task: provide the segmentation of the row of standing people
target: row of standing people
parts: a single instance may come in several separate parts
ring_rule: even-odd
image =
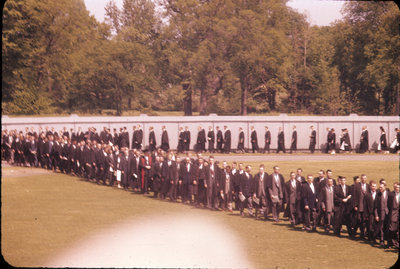
[[[211,155],[207,161],[199,152],[196,160],[188,153],[182,158],[171,151],[165,151],[160,148],[155,151],[135,149],[129,150],[127,146],[120,149],[117,145],[102,143],[89,139],[77,141],[69,139],[65,136],[54,138],[53,134],[41,135],[36,147],[34,134],[28,137],[25,149],[17,147],[14,153],[14,164],[40,167],[75,175],[89,181],[146,194],[152,192],[154,197],[176,201],[210,209],[231,211],[238,210],[240,215],[244,217],[246,209],[249,216],[279,222],[282,211],[292,225],[301,225],[304,230],[315,231],[318,226],[323,227],[328,234],[331,229],[336,235],[340,236],[342,225],[346,226],[350,238],[355,238],[358,230],[361,238],[367,237],[372,244],[377,238],[382,246],[398,246],[398,222],[399,184],[395,183],[393,193],[386,189],[386,183],[383,179],[378,183],[372,180],[368,185],[366,175],[354,178],[354,184],[350,186],[346,185],[346,178],[338,176],[338,183],[333,179],[332,170],[325,173],[322,169],[316,178],[309,174],[306,179],[302,175],[302,169],[290,173],[290,179],[286,182],[277,165],[273,168],[273,172],[269,175],[261,164],[258,172],[253,175],[251,166],[245,166],[241,163],[229,165],[223,161],[221,167]]]
[[[2,146],[3,152],[10,149],[12,145],[20,140],[24,141],[33,136],[37,142],[44,133],[47,138],[50,133],[55,137],[64,137],[78,142],[89,139],[98,143],[111,143],[120,147],[118,148],[127,147],[133,149],[142,149],[143,139],[143,131],[140,125],[133,125],[133,132],[131,141],[126,127],[120,128],[119,133],[115,127],[113,133],[105,126],[99,135],[94,127],[90,128],[85,132],[79,127],[76,133],[73,128],[68,131],[65,126],[62,131],[56,133],[55,128],[43,130],[40,127],[39,134],[33,129],[26,128],[25,133],[12,130],[9,133],[6,129],[2,131]],[[210,125],[207,135],[203,127],[199,126],[194,151],[199,152],[204,152],[208,150],[211,153],[220,152],[227,153],[231,153],[232,135],[230,129],[224,125],[224,132],[216,125],[216,133]],[[336,139],[336,134],[334,128],[327,128],[328,133],[325,152],[333,154],[337,152],[351,152],[352,148],[350,140],[350,136],[347,128],[342,129],[338,145]],[[400,129],[395,128],[396,138],[388,145],[385,131],[383,127],[380,127],[380,137],[377,149],[378,151],[387,153],[390,151],[394,153],[398,152],[400,148]],[[271,152],[271,133],[267,125],[265,127],[264,142],[264,148],[260,150],[257,132],[252,125],[250,139],[252,152]],[[182,153],[190,150],[191,136],[188,126],[179,128],[177,152]],[[360,138],[360,145],[359,152],[364,153],[370,150],[369,141],[369,135],[366,126],[363,126]],[[276,152],[286,152],[284,130],[280,127],[278,132]],[[170,148],[168,133],[166,126],[162,126],[161,142],[160,147],[167,152]],[[158,145],[153,126],[149,128],[148,147],[150,151],[155,151]],[[317,140],[317,134],[314,126],[310,126],[311,132],[309,137],[310,141],[309,145],[309,149],[311,153],[315,152]],[[240,126],[236,152],[245,152],[245,135],[243,130]],[[293,126],[290,147],[290,153],[296,152],[298,139],[296,126]],[[208,143],[208,149],[206,149],[206,143]]]

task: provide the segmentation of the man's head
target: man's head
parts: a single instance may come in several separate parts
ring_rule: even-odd
[[[259,172],[262,173],[264,172],[264,165],[262,164],[260,164],[259,168]]]
[[[367,181],[367,176],[364,174],[362,174],[361,177],[361,181],[364,185]]]
[[[273,167],[274,173],[279,174],[280,173],[280,169],[279,166],[275,166]]]
[[[373,180],[372,179],[369,183],[370,188],[372,192],[375,192],[377,188],[377,183]]]

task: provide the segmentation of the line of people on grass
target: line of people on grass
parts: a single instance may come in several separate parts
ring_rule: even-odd
[[[44,131],[41,126],[38,133],[32,128],[25,127],[25,133],[21,131],[4,129],[1,136],[2,154],[7,158],[12,158],[14,153],[23,150],[28,155],[29,140],[33,139],[33,143],[48,138],[50,134],[54,136],[54,141],[58,141],[60,137],[65,141],[70,139],[79,141],[88,139],[100,143],[118,145],[120,148],[125,147],[133,149],[142,149],[144,137],[141,124],[132,126],[132,139],[130,139],[127,127],[120,128],[119,132],[115,127],[112,134],[110,128],[104,127],[99,135],[95,127],[90,127],[85,133],[79,126],[76,132],[72,127],[69,132],[65,126],[62,130],[58,132],[47,126]],[[207,134],[205,130],[202,126],[198,126],[198,130],[196,142],[193,146],[194,152],[227,153],[234,152],[239,153],[243,153],[247,151],[245,148],[245,135],[242,127],[239,128],[238,144],[235,150],[232,149],[232,137],[231,130],[225,125],[223,132],[217,125],[215,133],[212,126],[209,126]],[[334,128],[327,128],[327,139],[325,153],[335,154],[338,152],[350,152],[354,151],[351,144],[348,129],[344,128],[339,136],[339,143],[337,143],[336,134]],[[398,153],[400,150],[400,128],[395,128],[396,135],[392,142],[388,144],[384,128],[380,126],[380,136],[376,151],[386,153]],[[153,125],[150,125],[148,135],[148,149],[154,152],[158,146],[165,151],[170,150],[170,144],[167,127],[162,125],[162,131],[160,143],[158,145]],[[254,126],[250,126],[250,132],[251,152],[271,153],[271,133],[266,125],[265,127],[264,142],[264,148],[259,148],[258,136]],[[178,153],[184,153],[190,151],[191,139],[191,133],[188,126],[180,126],[178,136],[178,143],[176,149]],[[360,138],[360,146],[357,152],[362,153],[370,151],[368,130],[366,126],[363,126]],[[281,126],[278,132],[276,153],[282,152],[286,152],[284,131]],[[314,126],[310,126],[311,132],[309,138],[309,149],[311,153],[315,152],[317,141],[317,134]],[[297,151],[297,130],[294,124],[290,144],[290,153]],[[206,150],[206,143],[209,145]]]
[[[378,182],[371,180],[368,184],[366,175],[356,176],[351,186],[346,184],[346,178],[340,176],[335,181],[332,171],[321,170],[316,178],[311,175],[303,176],[301,167],[296,172],[291,172],[286,182],[277,165],[271,174],[266,173],[264,165],[260,165],[259,169],[254,175],[251,166],[233,162],[230,166],[225,162],[217,163],[211,155],[207,160],[200,152],[195,159],[188,153],[180,156],[169,150],[165,151],[161,148],[150,150],[131,149],[112,144],[112,142],[104,143],[85,137],[70,139],[65,135],[61,136],[42,132],[37,140],[34,134],[21,135],[14,140],[18,145],[13,147],[13,159],[2,153],[3,158],[14,165],[40,167],[80,177],[90,181],[148,195],[152,194],[155,198],[168,199],[174,202],[178,201],[198,207],[203,207],[215,210],[238,211],[241,216],[245,216],[245,210],[250,217],[279,222],[281,214],[289,219],[290,225],[294,226],[301,225],[303,230],[313,232],[320,226],[327,234],[332,230],[335,235],[340,236],[344,224],[347,228],[347,233],[353,240],[359,232],[359,238],[365,238],[373,244],[379,239],[380,246],[398,248],[398,237],[399,183],[394,183],[394,189],[391,193],[383,178]],[[24,148],[19,145],[29,145]]]

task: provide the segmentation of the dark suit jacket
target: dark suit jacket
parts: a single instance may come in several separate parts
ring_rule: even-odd
[[[187,164],[183,163],[180,166],[180,179],[182,180],[182,184],[193,184],[193,180],[195,180],[196,179],[195,166],[192,162],[190,165],[190,170],[187,169]]]
[[[200,130],[198,133],[197,140],[197,144],[202,144],[206,142],[205,131],[204,129]]]
[[[389,221],[389,230],[392,231],[396,231],[398,230],[399,214],[399,204],[396,200],[396,194],[394,191],[389,193],[388,203],[389,215],[388,213]]]
[[[226,172],[223,170],[221,170],[219,178],[220,186],[219,190],[221,191],[222,190],[224,194],[226,194],[228,193],[225,193],[226,181]],[[229,176],[230,177],[229,184],[229,190],[231,193],[234,189],[233,182],[233,178],[231,173]]]
[[[342,200],[352,193],[350,193],[350,190],[349,185],[346,185],[346,196],[343,192],[342,187],[339,183],[339,185],[336,185],[334,189],[334,198],[335,212],[339,211],[340,210],[343,212],[348,212],[351,206],[351,197],[345,204]]]
[[[271,142],[271,135],[270,131],[267,131],[265,134],[265,144],[270,144]]]
[[[311,145],[315,145],[316,143],[316,132],[314,129],[311,133],[310,139],[310,143]]]
[[[161,143],[161,147],[164,151],[168,151],[169,149],[169,140],[167,131],[166,130],[162,132]]]
[[[302,201],[304,206],[309,206],[310,210],[316,209],[317,205],[318,193],[318,187],[316,184],[312,184],[314,185],[314,192],[312,192],[312,190],[309,184],[307,183],[301,185],[301,193]]]
[[[239,191],[243,193],[244,196],[248,197],[252,194],[254,187],[253,179],[251,174],[246,175],[246,172],[243,173],[239,175],[240,182],[239,187]]]
[[[151,131],[149,134],[149,141],[150,149],[154,149],[156,146],[156,140],[154,131]]]
[[[377,195],[375,201],[375,205],[374,209],[375,217],[380,217],[378,218],[382,219],[387,215],[389,214],[388,201],[389,196],[389,192],[386,190],[385,189],[386,195],[386,199],[383,198],[383,193],[379,191],[378,190]]]
[[[295,131],[297,130],[293,131],[292,136],[292,140],[291,147],[292,149],[296,149],[297,147],[297,131]]]
[[[231,132],[232,131],[228,130],[226,132],[225,130],[224,139],[224,146],[225,150],[230,150],[231,148]]]
[[[278,144],[283,144],[284,146],[284,132],[283,131],[279,133],[278,136]]]
[[[244,133],[242,130],[239,134],[239,139],[238,144],[244,144]]]
[[[222,144],[223,142],[223,135],[221,130],[218,130],[217,135],[217,143]]]
[[[295,180],[296,184],[296,188],[294,189],[292,186],[291,180],[288,180],[285,184],[285,191],[286,199],[285,199],[288,204],[295,204],[295,203],[300,201],[301,199],[301,184],[299,181]]]
[[[258,143],[257,133],[254,129],[251,134],[251,143],[257,145]]]
[[[208,131],[207,138],[208,136],[208,142],[212,144],[214,144],[215,140],[215,136],[214,131]]]
[[[267,178],[266,189],[267,187],[267,198],[271,201],[272,201],[268,190],[271,189],[272,189],[272,184],[276,184],[274,182],[274,175],[272,172]],[[280,181],[281,191],[279,195],[282,200],[285,201],[285,185],[284,178],[282,174],[279,174]]]
[[[256,173],[258,174],[254,175],[254,192],[257,196],[258,197],[259,195],[260,178],[261,179],[260,173]],[[269,175],[265,172],[264,171],[263,184],[263,188],[264,190],[266,196],[267,194],[267,183],[268,177]]]
[[[333,212],[334,210],[334,186],[332,186],[332,204],[330,204],[330,199],[327,199],[329,194],[329,191],[327,186],[324,186],[323,188],[319,190],[319,201],[321,205],[321,208],[323,208],[327,210],[329,212]]]

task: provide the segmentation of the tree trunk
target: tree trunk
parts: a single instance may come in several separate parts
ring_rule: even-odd
[[[248,88],[247,81],[245,78],[241,80],[241,86],[242,90],[241,99],[241,115],[246,116],[247,114],[247,102]]]
[[[184,116],[192,116],[192,90],[189,83],[182,83],[182,87],[185,92],[184,105]]]
[[[200,90],[200,99],[199,114],[202,115],[206,115],[207,107],[207,101],[206,88],[205,90],[204,88]]]

